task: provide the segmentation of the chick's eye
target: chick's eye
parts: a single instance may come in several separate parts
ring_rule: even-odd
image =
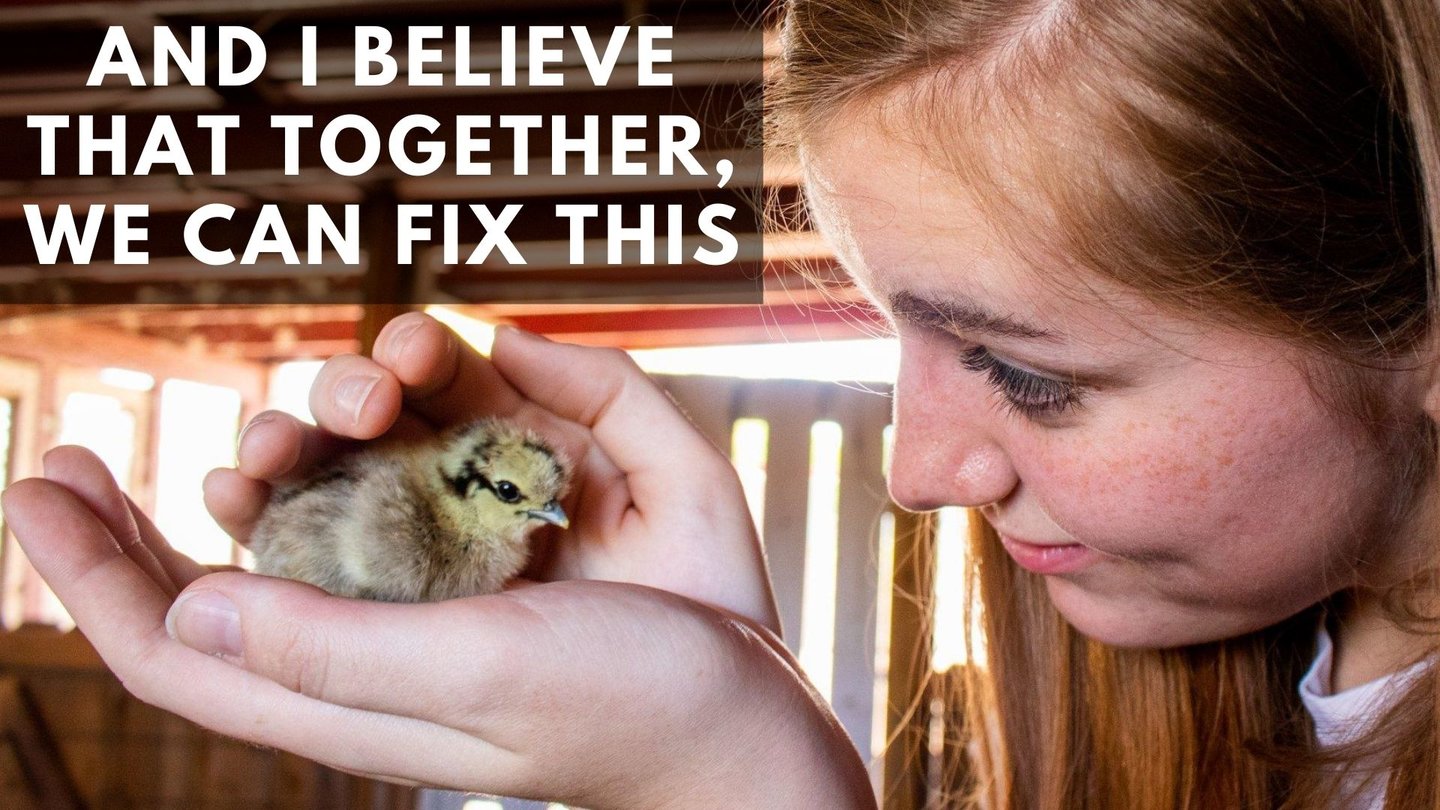
[[[962,365],[969,370],[986,374],[987,382],[1004,396],[1008,407],[1031,419],[1057,414],[1081,405],[1083,388],[1076,383],[1053,379],[1025,371],[1000,361],[982,345],[965,351],[961,359]]]
[[[515,503],[519,501],[522,496],[520,491],[516,485],[508,481],[500,481],[495,484],[495,491],[498,497],[503,501],[507,503]]]

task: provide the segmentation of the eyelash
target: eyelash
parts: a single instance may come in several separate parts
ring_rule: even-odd
[[[962,353],[961,361],[964,367],[972,371],[986,374],[988,383],[1004,396],[1006,407],[1031,420],[1056,415],[1081,405],[1083,390],[1078,384],[1038,376],[1001,362],[983,346],[977,346]]]

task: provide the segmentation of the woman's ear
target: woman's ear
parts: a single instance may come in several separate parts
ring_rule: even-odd
[[[1416,350],[1418,364],[1416,368],[1416,382],[1422,402],[1422,408],[1435,423],[1440,424],[1440,329],[1433,329],[1420,343]]]

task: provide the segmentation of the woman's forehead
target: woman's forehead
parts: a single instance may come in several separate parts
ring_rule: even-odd
[[[893,137],[854,121],[803,151],[802,167],[811,219],[860,288],[899,322],[954,323],[957,329],[986,321],[1019,324],[1008,337],[993,329],[974,334],[1016,345],[1025,340],[1016,333],[1030,330],[1054,335],[1051,346],[1063,345],[1079,358],[1089,351],[1135,359],[1140,351],[1162,349],[1192,357],[1207,353],[1205,345],[1240,334],[1202,313],[1177,312],[1094,272],[1063,254],[1040,204],[1003,224],[995,221],[994,208],[984,205],[909,137]],[[1011,200],[1025,199],[1019,189],[1009,189]]]
[[[909,148],[877,149],[873,138],[863,137],[851,140],[834,139],[808,155],[805,166],[806,188],[812,220],[836,253],[842,265],[873,300],[888,309],[916,310],[932,303],[937,310],[971,310],[1032,325],[1035,330],[1074,334],[1115,333],[1120,322],[1139,317],[1148,321],[1162,314],[1157,306],[1076,265],[1045,244],[1044,233],[1036,233],[1030,244],[1016,245],[1015,228],[996,228],[983,210],[953,179],[929,169]]]

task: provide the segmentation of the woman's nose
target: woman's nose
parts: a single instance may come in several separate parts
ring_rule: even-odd
[[[894,423],[895,428],[889,479],[890,494],[897,504],[914,511],[927,511],[947,506],[981,506],[1002,500],[1018,485],[1018,477],[1010,458],[993,430],[1002,418],[990,404],[991,390],[981,375],[962,369],[953,353],[922,339],[902,340],[900,370],[895,389]]]

